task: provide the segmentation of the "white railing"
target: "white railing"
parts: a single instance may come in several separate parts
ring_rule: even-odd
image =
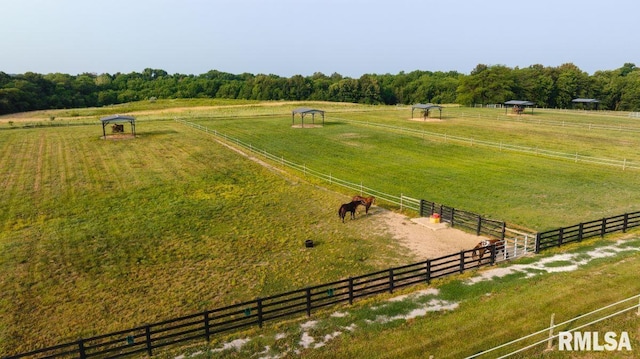
[[[492,348],[475,354],[464,359],[478,358],[498,350],[514,346],[525,340],[538,337],[544,339],[539,339],[535,342],[498,357],[498,359],[506,358],[513,355],[546,343],[546,350],[553,350],[553,340],[559,337],[559,334],[554,334],[554,330],[559,327],[574,326],[577,320],[593,316],[596,318],[586,323],[570,329],[564,329],[563,332],[571,332],[576,331],[610,318],[630,311],[636,309],[638,317],[640,314],[640,294],[639,294],[581,315],[560,323],[554,323],[555,315],[551,316],[550,326],[533,333]],[[600,313],[600,312],[620,306],[620,305],[632,301],[635,303],[613,313],[607,314]]]
[[[619,159],[601,158],[573,153],[560,152],[541,148],[509,144],[502,142],[496,142],[464,137],[409,128],[365,121],[352,120],[341,118],[333,118],[343,122],[390,129],[411,134],[417,137],[441,139],[445,142],[454,142],[470,146],[479,146],[497,149],[501,151],[509,151],[553,158],[569,160],[575,162],[603,165],[618,167],[624,169],[640,169],[640,162],[626,159]],[[640,128],[635,130],[640,132]]]
[[[535,247],[536,233],[529,233],[518,230],[507,228],[505,228],[505,244],[504,259],[510,259],[535,253]]]
[[[398,196],[378,191],[374,189],[367,187],[362,183],[354,183],[335,177],[330,173],[328,174],[320,172],[306,166],[306,164],[299,164],[288,160],[283,157],[272,154],[263,149],[256,148],[251,144],[229,136],[216,130],[212,130],[205,126],[183,120],[177,119],[175,120],[189,126],[221,138],[255,154],[260,155],[280,165],[300,172],[307,176],[311,176],[322,180],[354,191],[361,195],[368,195],[376,197],[376,201],[381,200],[385,202],[399,206],[401,210],[411,210],[419,213],[420,209],[420,200],[401,194]]]

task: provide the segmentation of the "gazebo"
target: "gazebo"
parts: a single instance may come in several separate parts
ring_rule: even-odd
[[[428,116],[431,109],[438,109],[439,111],[440,117],[439,117],[441,120],[442,116],[442,106],[437,105],[429,103],[427,104],[421,104],[419,103],[412,106],[412,118],[414,118],[414,111],[415,109],[419,109],[423,111],[425,120]]]
[[[505,108],[505,114],[507,113],[507,109],[510,105],[512,107],[512,111],[518,114],[520,114],[525,111],[524,110],[525,107],[531,107],[531,112],[533,115],[533,107],[535,103],[530,101],[516,100],[512,100],[504,102]]]
[[[304,119],[305,115],[310,114],[312,115],[312,124],[315,124],[315,114],[321,114],[322,118],[322,124],[324,127],[324,117],[325,111],[321,110],[303,107],[299,108],[297,108],[293,110],[292,111],[292,127],[295,123],[295,118],[296,114],[300,114],[301,120],[301,127],[304,127]]]
[[[600,101],[596,99],[592,99],[576,98],[577,99],[573,99],[572,102],[574,105],[577,104],[582,104],[591,105],[596,108],[594,109],[597,110],[598,110],[598,106]]]
[[[102,124],[103,132],[103,138],[106,138],[106,126],[112,123],[112,133],[124,133],[124,125],[121,123],[129,123],[131,127],[131,132],[134,139],[136,135],[135,128],[135,119],[133,116],[117,115],[113,115],[111,116],[102,117],[100,120]]]

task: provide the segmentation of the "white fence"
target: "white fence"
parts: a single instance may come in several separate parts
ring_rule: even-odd
[[[236,138],[229,137],[227,135],[198,124],[182,120],[177,119],[175,120],[189,126],[221,138],[235,145],[253,153],[258,154],[283,166],[300,172],[307,176],[311,176],[322,180],[354,191],[362,195],[368,195],[376,197],[376,201],[381,200],[399,206],[401,210],[411,210],[420,213],[420,200],[406,196],[403,193],[398,196],[378,191],[371,188],[367,187],[362,183],[357,184],[334,177],[331,173],[327,174],[316,171],[306,166],[306,164],[299,164],[288,160],[281,156],[277,156],[270,153],[263,149],[259,149]]]
[[[617,302],[570,319],[560,323],[554,323],[555,315],[551,316],[550,326],[530,334],[495,347],[475,354],[464,359],[481,358],[485,357],[502,359],[522,352],[546,344],[545,350],[550,350],[554,349],[554,340],[558,338],[559,334],[555,333],[556,329],[562,327],[564,332],[574,332],[615,316],[637,309],[637,315],[640,316],[640,295],[636,295]],[[511,352],[498,356],[497,351],[510,348]],[[523,344],[524,341],[530,341],[535,339],[535,343]],[[525,345],[519,348],[512,349],[520,345]],[[583,321],[588,321],[583,324],[577,324]],[[616,311],[611,314],[610,311]]]
[[[633,161],[625,159],[619,159],[601,158],[573,153],[568,153],[549,150],[537,147],[533,147],[517,145],[501,142],[495,142],[439,133],[397,126],[388,125],[364,121],[350,120],[342,118],[337,118],[338,120],[350,123],[389,129],[411,134],[417,137],[438,139],[447,142],[454,142],[470,146],[479,146],[497,149],[500,151],[509,151],[553,158],[563,159],[575,162],[603,165],[618,167],[624,169],[640,169],[640,163],[637,161]],[[635,129],[631,128],[620,128],[620,130],[640,132],[640,128]],[[589,125],[594,127],[603,128],[607,126],[593,125]],[[609,127],[608,129],[617,129],[617,127]]]
[[[508,260],[527,255],[535,253],[535,246],[536,234],[508,228],[505,228],[505,250],[502,256],[499,260]]]

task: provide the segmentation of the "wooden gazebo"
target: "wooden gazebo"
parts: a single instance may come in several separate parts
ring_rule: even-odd
[[[131,134],[134,139],[136,135],[135,126],[135,119],[133,116],[117,115],[113,115],[109,116],[103,117],[100,120],[102,124],[103,132],[103,138],[107,138],[106,129],[107,125],[112,124],[111,130],[112,134],[119,134],[124,133],[124,127],[123,123],[129,123],[131,128]]]
[[[296,114],[299,114],[301,119],[301,127],[304,127],[304,121],[305,115],[310,114],[312,115],[312,124],[315,124],[315,115],[319,113],[322,117],[322,124],[324,127],[324,119],[325,111],[322,110],[303,107],[299,108],[297,108],[293,110],[292,111],[292,126],[295,125],[295,120]]]

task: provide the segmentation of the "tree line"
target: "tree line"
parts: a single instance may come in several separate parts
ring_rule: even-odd
[[[594,98],[600,101],[599,108],[605,110],[640,111],[640,69],[628,62],[616,70],[598,71],[591,76],[570,62],[557,67],[550,67],[537,64],[524,68],[479,64],[468,75],[453,71],[446,72],[418,71],[394,74],[366,74],[357,79],[334,73],[329,76],[319,72],[309,76],[295,75],[289,78],[271,74],[234,74],[213,70],[200,75],[170,74],[163,70],[147,68],[140,72],[108,74],[85,73],[76,75],[58,73],[42,74],[30,72],[22,74],[8,74],[0,71],[0,115],[33,110],[96,107],[149,99],[214,98],[260,100],[310,100],[392,105],[422,103],[474,105],[499,104],[509,100],[526,100],[534,102],[538,108],[571,108],[574,98]]]

